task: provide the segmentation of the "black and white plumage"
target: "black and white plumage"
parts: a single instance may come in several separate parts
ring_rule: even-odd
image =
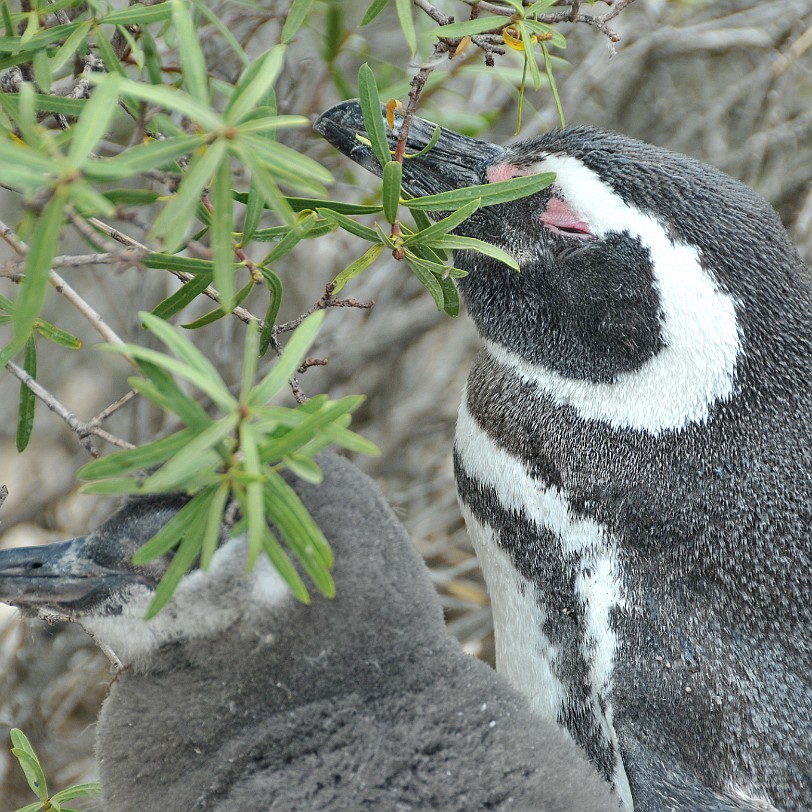
[[[245,576],[245,538],[223,539],[209,570],[185,575],[168,607],[148,623],[142,619],[166,560],[138,568],[129,563],[134,550],[159,529],[185,501],[182,496],[132,501],[88,537],[42,547],[0,551],[0,598],[32,614],[57,613],[75,620],[110,648],[123,663],[100,713],[97,746],[106,811],[115,812],[154,810],[325,812],[494,809],[527,812],[617,812],[616,802],[573,743],[548,721],[534,718],[525,700],[484,664],[465,654],[444,629],[441,609],[424,564],[376,487],[356,467],[334,454],[319,457],[325,476],[321,486],[292,483],[335,549],[336,599],[314,598],[310,608],[297,602],[265,557]]]
[[[456,251],[454,264],[471,272],[459,286],[486,345],[471,370],[456,426],[455,460],[458,496],[492,596],[499,668],[540,712],[567,728],[631,812],[812,810],[812,414],[812,328],[809,275],[772,208],[752,190],[708,165],[617,134],[577,126],[503,148],[444,130],[435,148],[404,163],[404,185],[411,194],[426,194],[538,172],[556,172],[554,186],[522,200],[480,210],[457,231],[504,248],[520,262],[521,275],[479,253]],[[324,113],[315,126],[337,148],[374,172],[381,171],[369,149],[354,136],[365,131],[358,103],[345,102]],[[427,144],[435,125],[414,120],[406,150],[413,154]]]

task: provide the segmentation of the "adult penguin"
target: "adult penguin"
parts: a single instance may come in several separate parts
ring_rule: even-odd
[[[106,812],[184,811],[209,812],[355,812],[366,809],[388,812],[473,812],[618,812],[618,803],[566,734],[531,712],[526,700],[489,667],[466,654],[444,628],[441,608],[423,561],[375,485],[352,464],[332,453],[318,457],[324,476],[321,485],[291,483],[328,538],[335,554],[335,599],[314,596],[311,607],[297,601],[264,555],[246,577],[246,536],[223,537],[209,569],[184,575],[170,604],[149,622],[143,618],[170,557],[137,567],[130,561],[135,550],[157,532],[188,499],[182,495],[133,499],[89,536],[44,546],[0,551],[0,598],[31,615],[60,615],[81,624],[122,663],[99,716],[97,750]]]
[[[455,232],[498,245],[518,259],[521,274],[474,250],[455,251],[454,264],[470,273],[458,285],[486,345],[471,370],[459,415],[454,455],[459,500],[492,597],[499,669],[542,713],[565,727],[622,798],[628,811],[812,810],[812,454],[810,405],[812,344],[809,276],[773,209],[752,190],[708,165],[615,133],[576,126],[503,147],[444,130],[428,152],[404,162],[404,187],[416,196],[541,172],[556,173],[551,187],[523,199],[480,209]],[[316,129],[351,159],[380,174],[376,158],[357,134],[366,134],[360,108],[353,100],[332,107],[316,123]],[[428,144],[436,125],[414,118],[406,149],[414,155]]]

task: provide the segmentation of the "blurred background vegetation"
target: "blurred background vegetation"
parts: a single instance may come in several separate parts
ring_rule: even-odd
[[[638,0],[610,23],[621,37],[612,56],[609,40],[592,26],[577,24],[555,26],[567,39],[567,51],[550,50],[565,118],[616,130],[706,160],[754,187],[777,208],[807,264],[812,260],[812,0]],[[472,654],[492,660],[492,638],[488,600],[456,506],[450,455],[456,411],[469,364],[479,345],[474,328],[464,314],[454,320],[437,310],[419,281],[384,252],[373,266],[350,282],[340,295],[375,304],[374,308],[330,308],[312,353],[330,363],[310,368],[301,380],[307,394],[326,392],[333,398],[363,393],[368,397],[354,415],[353,428],[380,446],[381,456],[356,461],[378,481],[429,563],[445,606],[450,629]],[[0,606],[0,812],[15,809],[32,798],[6,744],[10,727],[21,727],[33,742],[54,788],[94,778],[93,725],[110,677],[108,664],[78,628],[22,624],[14,611]],[[432,49],[435,22],[415,6],[417,61],[412,58],[398,15],[409,3],[389,4],[369,26],[358,28],[371,0],[316,0],[288,49],[275,90],[280,113],[313,118],[334,102],[357,95],[356,78],[360,64],[369,62],[383,97],[405,100],[410,80]],[[105,518],[114,500],[79,494],[75,472],[90,457],[66,424],[39,405],[32,439],[23,455],[15,451],[19,382],[6,373],[0,379],[0,481],[10,492],[0,512],[2,546],[36,544],[82,534]],[[509,48],[487,68],[481,51],[471,48],[455,60],[440,59],[429,77],[418,112],[423,117],[496,143],[511,139],[516,127],[523,54]],[[40,342],[37,378],[81,420],[88,420],[127,391],[129,370],[119,357],[90,349],[101,339],[68,301],[52,293],[46,300],[45,317],[81,338],[85,348],[75,352]],[[230,37],[253,59],[279,42],[291,0],[200,3],[195,6],[194,25],[212,81],[233,85],[244,66]],[[109,265],[72,267],[61,272],[124,341],[145,342],[138,311],[149,310],[179,288],[177,280],[164,270]],[[279,321],[292,320],[310,309],[336,274],[368,247],[358,238],[339,230],[318,239],[304,241],[273,266],[285,289]],[[279,140],[325,166],[335,178],[331,198],[375,204],[380,185],[305,127],[280,131]],[[239,382],[245,325],[229,316],[189,334],[231,385]],[[139,445],[167,432],[167,417],[137,397],[104,425],[113,433]],[[558,124],[558,113],[548,86],[525,93],[521,137],[530,137]],[[182,69],[172,39],[153,27],[167,83]],[[8,277],[15,252],[0,242],[0,293],[14,299],[16,287]],[[20,220],[20,196],[0,188],[0,220],[13,224]],[[154,214],[144,208],[124,223],[128,232],[144,240]],[[81,233],[66,228],[59,250],[63,255],[87,253]],[[463,21],[471,9],[462,0],[436,0],[436,8]],[[257,290],[242,305],[260,315],[267,308],[268,290]],[[184,324],[212,310],[212,303],[196,299],[182,315]],[[121,116],[109,143],[127,143],[132,135]],[[11,68],[0,74],[0,90],[14,91]],[[611,9],[599,2],[580,10],[597,16]],[[56,16],[43,18],[46,26],[60,23]]]

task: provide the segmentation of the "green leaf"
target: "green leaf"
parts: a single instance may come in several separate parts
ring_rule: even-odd
[[[207,288],[211,281],[211,276],[204,274],[200,274],[188,282],[184,283],[179,289],[156,306],[151,312],[163,320],[167,320],[182,310]]]
[[[293,39],[310,12],[315,0],[293,0],[292,4],[281,33],[281,42],[287,44]]]
[[[304,210],[318,210],[325,209],[348,215],[353,214],[357,215],[370,214],[374,214],[382,211],[382,205],[364,205],[347,203],[342,201],[335,201],[307,198],[302,198],[288,197],[287,200],[293,211],[298,212]]]
[[[194,330],[215,322],[228,315],[231,311],[227,311],[220,306],[201,317],[191,322],[182,324],[183,329]],[[233,296],[232,309],[237,307],[246,299],[253,289],[255,284],[252,278]]]
[[[317,222],[317,216],[315,212],[311,212],[305,215],[300,215],[297,219],[295,224],[288,232],[260,263],[263,266],[269,265],[279,260],[295,247],[301,240],[305,238]]]
[[[108,75],[117,75],[123,78],[126,77],[126,73],[115,51],[108,40],[102,33],[98,25],[94,23],[93,27],[96,43],[105,65]],[[87,78],[93,82],[94,78],[101,79],[99,75],[89,74]]]
[[[262,548],[262,543],[266,530],[266,521],[263,506],[263,473],[260,466],[258,447],[258,439],[252,425],[244,422],[240,428],[240,452],[243,459],[243,469],[249,476],[249,480],[245,484],[245,500],[244,504],[247,527],[248,547],[247,570],[252,568]]]
[[[190,439],[182,449],[165,463],[161,468],[146,479],[143,484],[143,492],[148,493],[161,493],[193,486],[196,474],[203,472],[213,463],[217,464],[219,456],[212,452],[219,443],[232,434],[240,419],[239,413],[235,411],[214,422],[206,429]]]
[[[404,245],[409,246],[432,243],[439,237],[448,233],[468,219],[481,205],[481,199],[477,198],[464,205],[455,212],[422,230],[404,239]]]
[[[554,173],[540,173],[482,185],[475,185],[433,195],[415,198],[405,201],[405,205],[411,210],[440,211],[459,207],[480,197],[482,206],[489,206],[512,201],[538,192],[550,186],[555,178]]]
[[[381,242],[378,233],[373,229],[358,223],[337,211],[319,208],[317,210],[318,214],[326,220],[333,222],[347,232],[373,243],[377,243]]]
[[[283,289],[281,281],[277,275],[269,269],[262,267],[260,270],[270,293],[270,298],[268,307],[264,318],[262,324],[259,347],[258,351],[260,356],[264,356],[270,346],[273,335],[273,330],[282,300]]]
[[[250,145],[237,142],[235,149],[243,164],[249,168],[251,173],[251,181],[262,196],[266,205],[285,223],[289,225],[293,224],[293,213],[279,189],[273,176],[268,170],[262,161],[258,159],[249,147]]]
[[[22,453],[28,445],[33,427],[35,415],[36,397],[26,384],[21,382],[20,387],[19,410],[16,435],[16,447],[18,452]],[[29,336],[26,342],[23,369],[36,381],[37,369],[37,359],[36,344],[33,336]]]
[[[204,103],[183,91],[164,85],[150,85],[130,80],[122,80],[119,90],[121,95],[127,97],[148,102],[184,115],[204,128],[210,131],[222,130],[224,122],[218,114]]]
[[[448,315],[452,317],[459,315],[460,309],[460,299],[458,291],[453,279],[449,276],[440,276],[438,280],[443,292],[444,300],[443,310]]]
[[[38,759],[28,739],[22,731],[16,728],[12,728],[10,735],[14,747],[10,751],[17,758],[24,773],[29,786],[40,801],[46,801],[49,796],[44,774]]]
[[[156,202],[160,198],[160,194],[154,190],[142,189],[136,189],[119,188],[104,191],[103,195],[110,202],[118,205],[137,206],[150,205]]]
[[[114,453],[86,464],[77,471],[78,478],[85,480],[95,480],[122,476],[150,468],[163,463],[184,448],[195,435],[193,429],[187,428],[160,439],[138,447]]]
[[[141,359],[137,363],[138,369],[148,378],[144,379],[133,377],[127,379],[132,388],[154,403],[163,410],[178,415],[185,424],[198,431],[209,425],[210,420],[199,403],[184,392],[170,374],[159,367]]]
[[[22,342],[29,336],[35,322],[38,318],[44,302],[51,270],[51,264],[58,246],[67,192],[67,187],[58,187],[43,211],[36,225],[30,241],[31,247],[26,259],[24,280],[16,304],[16,311],[14,315],[14,339]]]
[[[212,486],[207,490],[210,495],[207,500],[207,513],[205,527],[201,541],[201,547],[200,566],[203,571],[207,569],[216,550],[221,536],[223,524],[223,517],[230,490],[227,481],[223,481],[220,485]]]
[[[215,27],[219,34],[228,44],[237,56],[243,65],[249,64],[250,60],[242,46],[234,35],[213,10],[209,8],[206,0],[198,0],[195,4],[196,10],[200,13]]]
[[[224,116],[228,122],[237,123],[254,110],[274,83],[283,67],[286,49],[284,45],[278,45],[256,58],[244,71],[234,88],[225,110]],[[293,12],[292,8],[287,20]]]
[[[201,536],[204,531],[207,515],[202,508],[196,496],[192,501],[185,506],[181,512],[189,510],[190,514],[186,521],[182,540],[169,565],[157,587],[152,601],[145,615],[145,620],[151,619],[169,602],[177,586],[184,575],[193,565],[200,552],[201,546]],[[134,564],[138,552],[133,558]]]
[[[231,191],[232,178],[230,160],[222,160],[218,166],[210,192],[212,207],[212,219],[210,234],[214,265],[214,284],[220,295],[220,306],[227,314],[233,309],[234,285],[234,246],[232,237],[233,227],[233,203]]]
[[[473,250],[496,259],[502,262],[517,271],[521,271],[517,262],[511,255],[491,244],[477,239],[462,236],[448,235],[444,235],[434,239],[432,247],[440,247],[445,249],[458,250]]]
[[[349,281],[358,275],[373,263],[380,255],[383,251],[385,246],[379,243],[372,246],[361,256],[340,272],[333,281],[333,294],[338,294],[348,281]]]
[[[160,214],[153,225],[152,234],[166,241],[168,250],[178,247],[182,244],[195,214],[195,210],[204,189],[210,182],[222,163],[228,161],[226,140],[218,139],[212,143],[204,153],[196,155],[190,164],[177,192]]]
[[[542,50],[544,57],[545,70],[555,102],[559,117],[562,129],[566,126],[563,109],[552,68],[550,56],[546,45],[542,42]]]
[[[411,56],[414,57],[417,49],[416,33],[412,13],[412,4],[411,0],[395,0],[397,14],[403,34],[409,48]]]
[[[541,78],[537,62],[535,56],[534,47],[531,38],[531,34],[523,20],[519,20],[515,24],[521,34],[521,38],[524,45],[524,52],[523,52],[525,63],[533,82],[534,89],[537,90],[541,87]]]
[[[373,0],[364,15],[360,23],[360,27],[364,27],[377,17],[389,3],[389,0]]]
[[[253,179],[251,179],[249,191],[246,197],[246,209],[243,222],[243,230],[239,246],[244,247],[251,242],[255,235],[264,211],[264,201]]]
[[[407,251],[405,257],[407,263],[414,274],[429,292],[433,299],[438,310],[443,312],[445,301],[443,290],[434,272],[433,273],[429,263],[421,259],[412,253]]]
[[[197,348],[192,342],[163,320],[146,311],[140,311],[139,316],[147,328],[161,340],[173,354],[191,370],[200,373],[200,376],[190,376],[179,372],[193,383],[201,377],[206,378],[204,387],[199,387],[208,394],[224,412],[236,408],[237,402],[230,394],[227,387],[214,366]],[[151,354],[155,352],[142,347],[135,347],[139,353],[147,352]],[[159,353],[155,353],[164,360],[173,360]],[[164,364],[165,368],[170,369],[168,365]]]
[[[296,453],[284,456],[282,464],[296,476],[301,479],[310,484],[319,485],[323,480],[323,472],[317,463],[312,459],[302,454]]]
[[[333,566],[333,555],[327,540],[294,491],[276,471],[268,470],[265,492],[265,510],[272,521],[278,526],[291,550],[299,559],[306,571],[322,594],[328,597],[333,597],[336,591],[328,570]]]
[[[91,153],[96,145],[105,135],[113,115],[117,112],[118,88],[117,76],[109,75],[95,87],[89,101],[77,122],[71,129],[71,142],[68,159],[72,167],[81,168],[92,159]]]
[[[265,377],[252,391],[248,400],[248,406],[260,406],[268,402],[287,382],[296,372],[313,342],[324,319],[325,314],[323,310],[308,316],[293,333],[283,353]]]
[[[205,136],[189,135],[171,137],[158,141],[151,141],[131,147],[113,158],[98,161],[86,168],[85,173],[89,178],[100,168],[112,167],[122,177],[126,177],[152,169],[164,167],[183,155],[189,154],[197,150],[207,142]]]
[[[100,349],[121,354],[130,355],[140,363],[145,362],[166,370],[187,380],[207,395],[225,412],[235,408],[236,402],[228,392],[227,388],[219,376],[213,378],[209,375],[182,362],[155,350],[132,344],[102,344],[96,346]]]
[[[282,549],[279,543],[266,525],[265,531],[262,541],[264,551],[274,566],[285,581],[293,594],[301,603],[310,604],[310,598],[306,588],[295,568]]]
[[[114,11],[102,18],[101,22],[106,24],[125,25],[137,25],[142,26],[150,23],[168,20],[172,15],[172,5],[169,1],[147,7],[139,3],[133,4],[126,8]]]
[[[82,797],[90,797],[100,795],[102,791],[101,784],[97,782],[86,783],[78,784],[60,791],[51,797],[51,802],[55,801],[59,803]],[[67,810],[62,811],[67,812]]]
[[[401,191],[402,177],[402,163],[394,161],[389,161],[384,165],[382,177],[383,177],[383,187],[382,198],[384,215],[390,224],[395,222],[398,218],[398,211]]]
[[[39,320],[34,323],[35,330],[46,339],[57,345],[70,349],[79,349],[83,346],[80,339],[72,334],[46,321]]]
[[[333,401],[328,401],[316,411],[312,412],[296,426],[280,436],[265,437],[260,448],[260,458],[263,463],[269,463],[295,452],[307,443],[311,441],[321,429],[335,422],[341,417],[356,409],[365,399],[361,396],[352,396]]]
[[[50,67],[53,74],[58,75],[61,71],[73,58],[79,48],[83,46],[92,27],[92,21],[83,21],[71,34],[59,48],[56,54],[51,61]]]
[[[359,70],[358,77],[359,99],[365,126],[372,150],[381,167],[385,166],[390,160],[391,155],[384,127],[384,122],[381,103],[374,75],[368,64],[364,63]]]
[[[208,87],[208,75],[204,56],[193,20],[192,8],[188,0],[170,0],[173,25],[178,41],[178,51],[180,55],[184,83],[191,97],[206,106],[210,103]]]
[[[179,256],[165,253],[151,253],[146,255],[141,259],[141,263],[148,268],[207,275],[211,276],[213,272],[213,262],[209,260]]]
[[[315,194],[327,194],[321,185],[333,183],[333,177],[326,168],[314,160],[272,139],[259,135],[249,133],[240,135],[240,142],[254,151],[256,158],[260,159],[274,174],[278,180],[285,182],[296,189],[313,190]]]

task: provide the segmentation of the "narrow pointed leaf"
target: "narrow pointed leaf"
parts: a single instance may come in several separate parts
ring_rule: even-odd
[[[312,8],[314,0],[294,0],[288,13],[281,35],[281,42],[286,44],[292,40],[306,19]]]
[[[67,187],[59,187],[54,193],[41,215],[30,240],[31,248],[26,258],[25,273],[24,279],[17,302],[14,317],[14,330],[15,340],[22,342],[28,337],[41,310],[45,299],[52,262],[58,246],[67,192]]]
[[[35,415],[36,397],[26,384],[21,382],[20,387],[19,409],[16,436],[16,447],[18,452],[22,453],[28,445],[33,427]],[[37,358],[36,343],[33,336],[29,336],[26,342],[23,368],[35,381],[37,374]]]
[[[499,260],[515,270],[520,272],[520,267],[517,262],[510,254],[486,242],[474,238],[452,235],[442,235],[434,239],[432,246],[455,250],[473,250]]]
[[[373,243],[378,243],[380,240],[378,233],[373,229],[363,225],[340,213],[341,212],[319,208],[317,211],[320,216],[329,221],[333,222],[347,232]]]
[[[269,304],[263,320],[258,351],[260,356],[265,355],[271,343],[273,335],[273,330],[282,300],[283,288],[280,278],[272,271],[264,267],[260,269],[270,294]]]
[[[78,784],[60,791],[52,796],[51,800],[60,803],[82,797],[90,797],[102,794],[101,784],[97,782],[86,783]],[[62,811],[67,812],[67,810]]]
[[[384,165],[383,172],[383,185],[382,198],[384,215],[390,224],[395,222],[398,218],[398,213],[401,190],[402,178],[402,163],[394,161],[389,161]]]
[[[304,584],[295,568],[277,540],[267,526],[262,541],[264,551],[274,566],[290,588],[293,595],[302,603],[310,604],[310,597]]]
[[[143,490],[147,493],[164,492],[191,484],[196,473],[206,468],[205,462],[213,458],[216,463],[218,456],[210,454],[213,448],[231,434],[239,421],[239,415],[235,412],[215,421],[206,429],[190,439],[182,449],[165,463],[161,468],[145,480]]]
[[[364,27],[378,16],[388,4],[390,0],[373,0],[364,15],[360,23],[360,27]]]
[[[395,0],[397,14],[403,34],[409,48],[411,56],[414,57],[417,49],[417,43],[416,34],[412,12],[412,0]]]
[[[414,274],[429,292],[433,299],[438,310],[443,312],[444,308],[445,300],[442,288],[436,276],[430,269],[429,263],[408,252],[405,257],[407,263]]]
[[[232,179],[230,161],[226,159],[221,161],[217,169],[210,193],[212,204],[212,220],[210,228],[210,237],[213,251],[214,271],[214,284],[220,295],[220,306],[226,312],[231,312],[233,307],[234,287],[234,248],[232,236],[233,228],[233,203],[231,191]]]
[[[118,452],[85,464],[77,473],[78,478],[85,480],[93,480],[121,476],[149,468],[161,464],[175,455],[186,446],[195,435],[192,429],[187,428],[142,446]]]
[[[195,215],[195,210],[203,190],[210,182],[222,161],[226,160],[227,146],[224,140],[217,140],[201,155],[196,155],[183,178],[178,191],[156,220],[152,231],[153,235],[164,239],[170,251],[183,243],[185,236]]]
[[[207,499],[207,513],[206,522],[201,542],[201,554],[200,565],[203,570],[207,569],[216,550],[220,539],[223,525],[223,516],[229,494],[229,486],[225,480],[223,483],[210,489],[211,496]]]
[[[276,80],[283,66],[286,49],[284,45],[278,45],[256,59],[246,68],[237,83],[228,102],[224,115],[228,121],[235,123],[240,121],[255,109]]]
[[[423,244],[432,244],[437,237],[447,234],[470,217],[481,206],[481,199],[477,198],[464,205],[455,212],[415,234],[410,236],[404,240],[404,244],[408,246]]]
[[[227,316],[230,311],[227,311],[220,307],[191,322],[182,324],[183,329],[194,330],[215,322]],[[232,304],[233,309],[240,305],[246,299],[253,289],[255,284],[252,279],[235,294]]]
[[[211,282],[212,276],[201,273],[182,285],[177,291],[158,304],[151,312],[163,320],[167,320],[190,304]]]
[[[358,77],[359,98],[365,126],[372,150],[382,168],[390,161],[391,155],[384,127],[384,121],[381,111],[381,103],[375,78],[367,63],[364,63],[359,70]]]
[[[335,278],[333,282],[333,293],[336,294],[344,287],[346,283],[358,275],[371,265],[380,256],[384,249],[384,245],[379,243],[372,246],[361,256],[340,272]]]
[[[145,615],[145,621],[155,617],[170,600],[184,574],[192,567],[200,552],[201,542],[200,537],[206,522],[206,513],[200,509],[200,505],[196,504],[191,508],[192,512],[185,530],[183,538],[168,567],[157,587],[152,601]],[[190,503],[185,506],[184,510],[190,509]]]
[[[433,195],[406,200],[405,204],[410,210],[438,211],[459,207],[480,197],[482,206],[489,206],[512,201],[535,193],[551,185],[555,177],[554,173],[541,173],[482,185],[475,185]]]
[[[208,77],[205,59],[193,21],[193,9],[188,0],[171,0],[173,26],[178,40],[178,49],[183,70],[184,83],[190,95],[195,99],[205,105],[209,105]]]
[[[88,103],[77,122],[71,129],[71,142],[68,159],[73,167],[80,168],[91,160],[91,153],[99,141],[105,136],[113,115],[117,112],[118,86],[117,78],[111,75],[95,87]]]

